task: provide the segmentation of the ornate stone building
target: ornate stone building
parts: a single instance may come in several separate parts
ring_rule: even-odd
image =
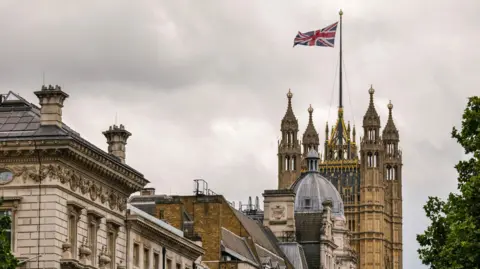
[[[107,139],[108,153],[90,143],[62,122],[62,108],[68,96],[60,87],[44,86],[34,94],[40,99],[40,108],[12,92],[1,96],[0,103],[0,195],[5,200],[0,207],[0,214],[11,215],[12,224],[9,230],[12,252],[20,261],[23,268],[62,268],[157,269],[195,269],[197,260],[204,252],[200,246],[184,237],[183,232],[127,204],[127,198],[133,193],[141,190],[148,182],[142,174],[125,163],[125,146],[130,133],[122,126],[113,126],[103,133]]]
[[[201,240],[205,253],[202,259],[202,263],[213,269],[294,269],[306,269],[306,262],[304,257],[298,256],[293,262],[284,254],[283,249],[288,248],[299,252],[297,246],[281,246],[273,233],[259,222],[245,215],[237,209],[222,196],[214,193],[207,188],[198,188],[200,184],[207,183],[201,180],[195,180],[197,187],[194,195],[177,196],[146,194],[132,197],[130,202],[137,207],[183,231],[187,237],[193,240]]]
[[[402,269],[402,154],[399,148],[399,134],[392,117],[393,104],[388,104],[389,116],[381,136],[381,122],[374,104],[374,88],[369,89],[370,100],[368,108],[363,119],[364,138],[360,138],[360,148],[357,147],[355,126],[351,127],[349,122],[345,124],[342,105],[339,108],[337,121],[330,132],[327,122],[323,152],[323,159],[318,163],[319,174],[333,185],[340,195],[344,205],[346,226],[352,235],[351,245],[358,254],[358,268],[365,269]],[[298,122],[291,107],[293,94],[289,91],[287,95],[288,103],[287,110],[281,124],[282,138],[278,146],[278,190],[297,190],[298,186],[309,173],[305,156],[311,150],[317,151],[320,145],[318,134],[314,126],[312,118],[313,109],[309,107],[309,122],[301,142],[297,137],[298,131]],[[277,236],[296,233],[297,240],[305,236],[300,231],[299,218],[288,220],[289,224],[270,228],[277,231]],[[295,198],[295,208],[298,203],[306,205],[312,203],[317,196],[313,194],[300,196],[296,192],[297,196],[279,196],[274,198],[288,204]],[[308,261],[310,255],[306,249],[305,253]],[[270,194],[266,192],[266,204]],[[293,206],[285,204],[287,209]],[[292,212],[289,216],[294,217]]]
[[[280,241],[298,245],[306,259],[309,269],[357,269],[357,257],[350,245],[350,234],[346,225],[343,202],[337,190],[325,177],[321,176],[318,170],[319,154],[313,147],[308,152],[303,160],[307,167],[305,173],[287,189],[269,190],[264,191],[264,215],[263,222],[265,226],[269,227]],[[285,253],[292,260],[298,255],[291,253],[290,249],[284,249]]]

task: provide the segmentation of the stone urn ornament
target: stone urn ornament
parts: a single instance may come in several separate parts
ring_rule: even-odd
[[[99,266],[101,269],[105,269],[107,265],[111,262],[111,258],[109,256],[107,251],[106,246],[103,246],[100,253],[99,258]]]

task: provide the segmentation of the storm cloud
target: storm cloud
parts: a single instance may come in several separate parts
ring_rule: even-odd
[[[45,78],[45,84],[60,84],[70,96],[64,107],[64,121],[90,141],[106,150],[107,146],[102,132],[117,120],[133,133],[127,144],[127,163],[146,175],[160,194],[191,194],[194,177],[207,180],[211,189],[232,201],[247,201],[248,196],[261,196],[263,190],[277,187],[277,162],[276,153],[281,119],[286,111],[286,92],[292,88],[294,111],[304,132],[308,118],[307,107],[312,103],[316,128],[323,141],[325,121],[334,122],[338,103],[338,83],[335,78],[339,48],[292,47],[295,33],[324,27],[338,20],[338,9],[344,9],[343,39],[345,70],[345,117],[357,126],[357,134],[362,135],[361,120],[367,108],[370,83],[376,89],[375,102],[384,126],[386,122],[388,101],[392,100],[395,122],[400,131],[404,162],[403,182],[404,230],[404,268],[424,268],[417,257],[415,235],[423,231],[428,223],[422,208],[428,196],[437,195],[444,197],[456,187],[456,173],[453,166],[463,155],[462,150],[450,137],[451,127],[459,125],[467,97],[478,93],[480,61],[480,19],[476,13],[480,8],[480,2],[473,0],[457,2],[445,0],[403,1],[210,1],[105,0],[101,1],[32,1],[5,0],[0,3],[0,84],[3,94],[12,89],[34,103],[38,102],[32,91],[39,90]]]

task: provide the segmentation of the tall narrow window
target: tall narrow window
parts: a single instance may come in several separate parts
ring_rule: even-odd
[[[153,257],[154,261],[154,265],[153,269],[160,269],[160,258],[158,253],[154,253]]]
[[[138,267],[139,267],[140,263],[139,255],[140,253],[140,248],[139,244],[135,243],[133,245],[133,261],[135,266]]]
[[[181,269],[182,267],[180,263],[177,263],[176,265],[176,269]]]
[[[109,264],[111,269],[115,269],[116,261],[116,243],[118,235],[120,224],[112,220],[107,220],[107,250],[111,260]]]
[[[150,250],[148,248],[144,248],[143,259],[144,263],[143,261],[143,268],[146,269],[151,269],[149,268],[150,264]]]
[[[102,216],[95,212],[96,211],[89,210],[87,211],[88,227],[88,243],[92,252],[91,256],[90,254],[92,264],[96,264],[97,258],[97,251],[98,247],[97,240],[98,231]]]
[[[159,211],[159,219],[163,220],[165,218],[164,215],[164,211],[165,210],[161,209]]]
[[[8,209],[0,209],[0,218],[7,217],[9,217],[11,221],[10,225],[5,229],[5,236],[7,240],[9,247],[10,245],[10,250],[12,250],[12,245],[13,247],[12,241],[13,243],[12,230],[12,211]]]
[[[78,244],[77,233],[78,221],[80,220],[81,212],[83,208],[82,206],[75,202],[71,201],[67,202],[68,225],[68,240],[71,246],[70,245],[71,257],[74,259],[78,258],[77,257],[77,242]]]
[[[172,269],[172,260],[171,259],[167,259],[167,269]]]

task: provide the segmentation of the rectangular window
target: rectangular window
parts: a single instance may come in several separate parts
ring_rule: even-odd
[[[181,269],[182,267],[180,263],[177,263],[176,265],[176,269]]]
[[[154,253],[154,268],[152,269],[160,269],[160,258],[158,253]]]
[[[167,259],[167,269],[172,269],[172,261],[173,260]]]
[[[133,261],[135,266],[138,267],[139,267],[139,244],[135,243],[134,242],[133,251]]]
[[[114,260],[116,252],[116,246],[115,233],[112,231],[108,231],[107,240],[108,251],[112,261]],[[110,265],[112,269],[116,268],[115,267],[115,264],[111,262]]]
[[[12,245],[12,234],[13,236],[12,229],[12,222],[13,224],[12,215],[12,211],[7,209],[4,209],[0,210],[0,218],[7,217],[9,217],[11,221],[10,225],[5,229],[5,234],[8,244],[9,242],[10,249],[11,251]]]
[[[97,252],[97,233],[99,226],[99,220],[94,216],[90,214],[88,216],[88,222],[89,220],[88,227],[88,243],[90,246],[92,253],[90,256],[92,264],[96,264]]]
[[[69,235],[69,241],[71,248],[71,252],[72,258],[76,258],[77,240],[76,238],[77,234],[77,217],[71,214],[69,217],[68,227]]]
[[[311,207],[311,199],[307,198],[305,200],[305,208],[307,208],[307,209]]]
[[[144,247],[143,259],[144,263],[143,261],[143,268],[146,269],[151,269],[149,268],[150,256],[149,249],[145,248]]]

